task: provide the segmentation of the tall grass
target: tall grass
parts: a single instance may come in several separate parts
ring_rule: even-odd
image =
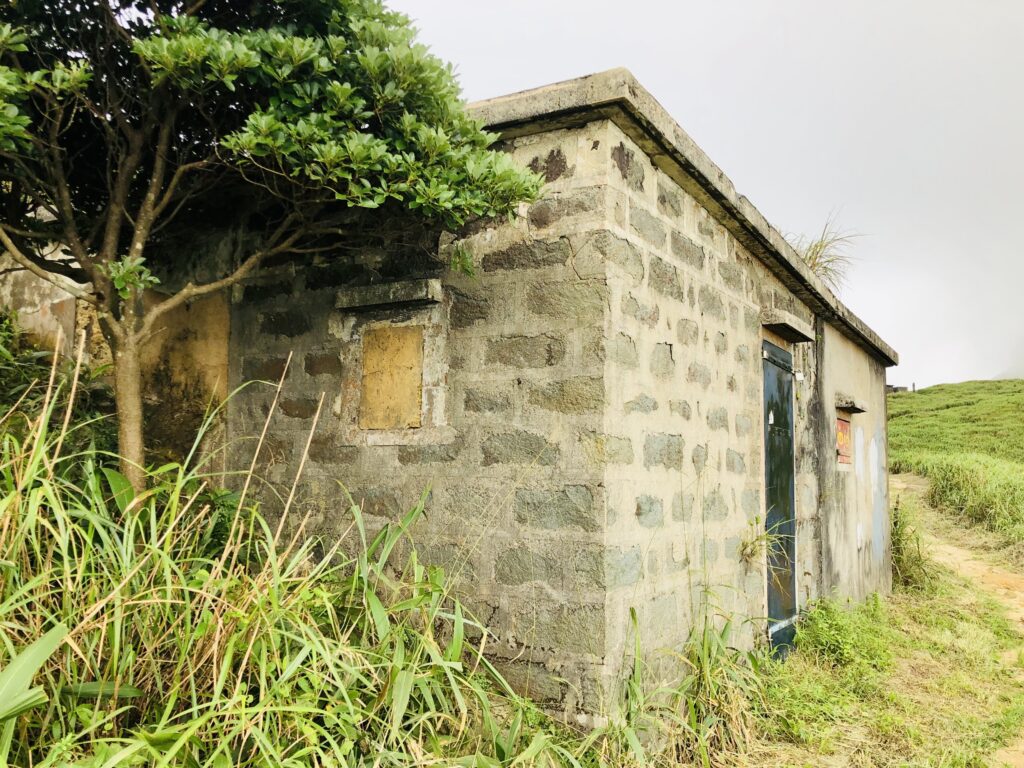
[[[1000,534],[1010,543],[1024,543],[1024,434],[1020,428],[1024,410],[1024,380],[1008,380],[935,386],[913,393],[899,393],[890,397],[891,468],[897,472],[912,472],[928,477],[931,483],[927,502],[961,516],[968,522],[982,525]]]
[[[927,499],[930,504],[963,516],[967,521],[984,526],[1004,536],[1011,542],[1024,542],[1024,464],[978,454],[956,452],[951,454],[935,453],[903,453],[893,458],[892,469],[897,472],[912,472],[928,477],[931,483]]]
[[[322,556],[301,525],[272,525],[255,508],[209,504],[204,478],[186,467],[168,464],[150,474],[150,490],[136,498],[116,471],[98,466],[104,457],[92,448],[65,453],[74,426],[64,429],[57,386],[23,435],[8,430],[0,442],[0,664],[53,626],[69,627],[67,641],[43,668],[40,680],[52,699],[17,720],[10,761],[15,765],[153,766],[252,766],[421,765],[530,756],[531,761],[575,762],[554,739],[525,733],[511,739],[504,720],[531,707],[510,692],[482,655],[484,633],[449,594],[442,571],[422,565],[414,553],[397,565],[391,555],[421,508],[369,538],[357,507],[349,507],[358,554],[346,557],[336,543]]]
[[[707,620],[678,653],[680,673],[670,684],[650,689],[638,641],[631,679],[603,726],[588,732],[572,731],[514,692],[486,659],[489,634],[452,595],[444,571],[421,563],[405,533],[423,511],[421,504],[374,535],[364,527],[360,509],[339,493],[339,514],[350,518],[349,540],[327,544],[309,535],[301,515],[270,521],[240,495],[211,491],[213,479],[188,466],[170,463],[149,472],[148,490],[137,497],[115,469],[116,457],[97,447],[95,419],[76,416],[77,369],[63,372],[57,360],[48,375],[32,405],[19,394],[4,419],[22,425],[0,435],[0,669],[53,627],[67,627],[67,639],[43,666],[35,682],[49,697],[14,720],[9,759],[14,766],[187,766],[193,768],[276,766],[560,766],[564,767],[714,765],[744,749],[751,728],[748,698],[759,694],[756,658],[730,647],[730,626]]]

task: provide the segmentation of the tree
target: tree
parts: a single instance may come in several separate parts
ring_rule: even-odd
[[[488,146],[496,139],[466,115],[452,70],[419,45],[407,18],[387,10],[376,0],[18,0],[10,0],[0,14],[0,245],[20,266],[96,307],[102,331],[112,350],[122,470],[137,489],[144,484],[141,350],[171,309],[244,280],[268,257],[331,251],[352,235],[354,211],[385,208],[453,229],[474,218],[512,215],[519,202],[535,198],[540,181]],[[232,263],[206,283],[182,278],[181,258],[163,243],[181,243],[193,222],[224,198],[244,200],[248,232]],[[177,282],[179,287],[154,305],[143,294]]]

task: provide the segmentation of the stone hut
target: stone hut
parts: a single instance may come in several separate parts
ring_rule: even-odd
[[[341,480],[371,519],[393,519],[429,489],[426,517],[413,533],[425,557],[448,566],[477,616],[497,632],[492,651],[511,680],[557,710],[594,712],[615,690],[632,645],[630,610],[635,609],[644,648],[678,647],[705,611],[736,617],[740,642],[787,640],[797,611],[820,594],[859,597],[890,589],[885,373],[898,356],[813,275],[780,235],[626,70],[615,70],[472,105],[513,156],[546,178],[544,195],[517,220],[466,233],[462,242],[479,265],[473,278],[435,269],[384,282],[373,280],[386,253],[359,256],[370,276],[344,272],[340,282],[311,266],[246,288],[230,305],[230,383],[277,376],[289,351],[295,355],[271,438],[281,483],[288,482],[304,446],[320,394],[327,393],[306,471],[321,534],[347,527],[335,482]],[[228,426],[236,436],[258,432],[270,394],[254,391],[233,400]]]
[[[373,525],[394,519],[426,495],[426,514],[412,532],[424,559],[447,566],[470,608],[497,636],[488,648],[511,682],[555,710],[580,717],[610,707],[627,671],[633,644],[632,609],[645,651],[679,647],[705,615],[733,617],[737,644],[788,641],[796,613],[819,595],[859,598],[891,588],[885,374],[898,356],[818,279],[778,233],[628,72],[620,69],[475,104],[472,111],[500,135],[508,153],[546,178],[544,196],[517,218],[443,239],[428,259],[412,257],[400,247],[369,247],[340,262],[278,265],[197,315],[218,320],[177,339],[221,347],[222,371],[203,374],[231,390],[250,379],[278,379],[290,353],[292,361],[268,435],[263,473],[271,485],[289,486],[308,442],[303,505],[314,510],[313,531],[335,538],[351,525],[339,480]],[[230,400],[226,427],[230,438],[259,434],[274,393],[256,385]],[[473,277],[442,268],[453,248],[466,248],[478,266]],[[252,445],[240,443],[232,463],[247,468]]]

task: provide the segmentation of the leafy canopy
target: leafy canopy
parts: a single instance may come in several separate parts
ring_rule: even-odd
[[[341,231],[322,224],[341,209],[393,207],[453,229],[473,218],[510,215],[520,201],[532,199],[540,187],[537,178],[489,147],[495,138],[465,113],[453,71],[417,42],[407,17],[387,11],[378,0],[78,0],[15,0],[0,10],[0,196],[4,216],[30,257],[44,264],[42,242],[69,242],[78,261],[64,260],[60,272],[76,280],[106,282],[109,302],[156,280],[141,266],[146,244],[239,191],[273,201],[273,210],[265,214],[267,235],[278,250],[297,249]]]

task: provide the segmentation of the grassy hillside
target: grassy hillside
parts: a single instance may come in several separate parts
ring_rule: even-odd
[[[915,393],[908,392],[891,395],[889,401],[890,438],[893,455],[920,452],[954,453],[967,452],[1024,463],[1024,379],[991,381],[977,381],[931,387]]]
[[[930,501],[1000,533],[1011,543],[1024,542],[1024,380],[979,381],[933,387],[913,393],[898,393],[889,397],[891,463],[894,471],[913,471],[932,479]]]

